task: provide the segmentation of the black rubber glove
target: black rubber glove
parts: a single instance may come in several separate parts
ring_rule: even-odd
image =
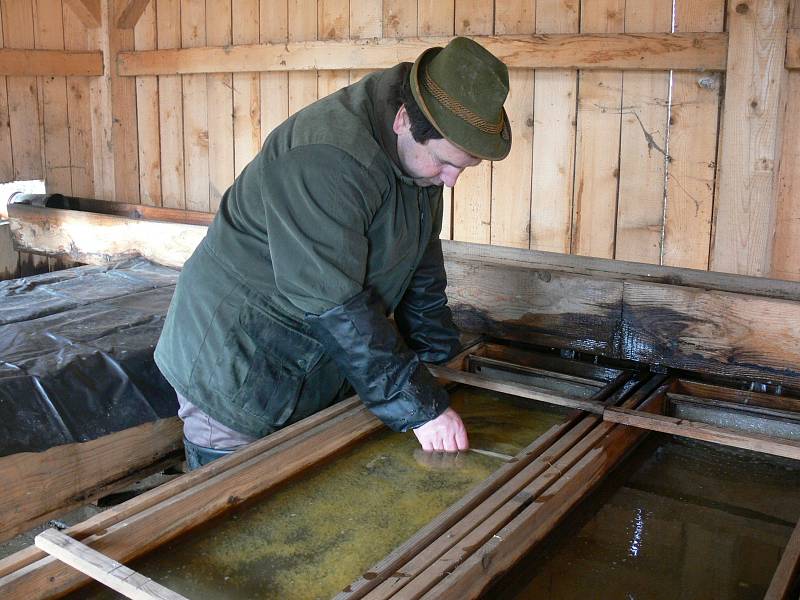
[[[443,363],[455,355],[460,350],[459,332],[452,319],[445,292],[447,282],[443,262],[440,239],[435,238],[429,244],[401,301],[395,309],[394,318],[398,328],[408,344],[419,356],[422,361],[432,363]]]
[[[344,304],[333,308],[318,316],[310,315],[306,317],[313,333],[333,358],[367,407],[391,429],[400,431],[419,426],[439,416],[449,406],[448,395],[437,383],[414,351],[408,348],[388,319],[380,302],[369,290],[364,290]]]

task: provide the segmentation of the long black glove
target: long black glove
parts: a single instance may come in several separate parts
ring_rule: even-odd
[[[460,348],[459,333],[453,322],[445,291],[447,283],[444,267],[440,240],[437,236],[429,244],[401,301],[395,309],[394,318],[398,328],[408,344],[418,355],[422,361],[432,363],[442,363],[456,354]]]
[[[408,348],[389,321],[379,300],[368,289],[363,291],[342,305],[337,306],[318,316],[309,315],[307,319],[314,335],[324,346],[369,409],[388,426],[395,431],[403,431],[423,424],[439,416],[449,405],[447,393],[436,382],[415,352]]]

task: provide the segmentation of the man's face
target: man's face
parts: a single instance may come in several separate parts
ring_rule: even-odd
[[[419,143],[414,140],[411,132],[409,118],[404,106],[400,106],[392,128],[398,137],[398,153],[401,164],[407,174],[413,178],[415,183],[420,186],[438,186],[443,184],[449,187],[453,187],[464,168],[479,165],[482,160],[465,152],[445,139],[433,139],[423,143]]]

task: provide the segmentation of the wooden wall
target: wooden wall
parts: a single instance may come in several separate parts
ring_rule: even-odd
[[[800,71],[785,68],[786,38],[800,28],[798,0],[693,0],[653,0],[171,0],[0,0],[3,47],[103,51],[106,68],[103,77],[55,76],[0,76],[0,180],[44,177],[49,191],[127,202],[213,212],[232,179],[257,152],[265,136],[289,114],[364,75],[364,70],[225,72],[121,76],[115,67],[118,52],[307,41],[464,35],[728,32],[727,66],[724,70],[690,71],[512,68],[508,110],[514,131],[514,146],[507,160],[467,171],[448,195],[445,237],[474,242],[761,276],[800,280],[800,124]],[[136,12],[146,6],[134,29],[118,28],[123,10]]]

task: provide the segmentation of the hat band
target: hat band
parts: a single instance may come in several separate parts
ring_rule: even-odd
[[[504,127],[504,118],[502,110],[498,121],[494,123],[486,120],[447,94],[431,77],[426,66],[423,74],[424,82],[429,91],[439,103],[451,112],[474,127],[485,133],[495,135],[501,133]]]

